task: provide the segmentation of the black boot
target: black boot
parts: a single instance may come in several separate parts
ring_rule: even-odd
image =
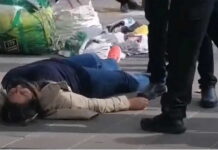
[[[129,12],[129,10],[128,3],[121,3],[120,10],[121,12],[125,13]]]
[[[158,97],[167,92],[167,88],[165,84],[163,83],[151,83],[145,91],[144,94],[146,98],[151,99],[156,99],[154,98]]]
[[[145,131],[160,132],[164,133],[177,134],[184,133],[186,130],[186,126],[185,128],[184,123],[182,119],[174,119],[174,120],[167,117],[162,114],[159,115],[153,118],[146,118],[142,119],[140,125],[141,123],[141,128]]]
[[[133,0],[129,0],[128,3],[128,5],[129,9],[134,10],[143,10],[143,7],[138,4],[138,3]]]
[[[200,105],[204,108],[212,108],[216,106],[218,102],[218,99],[216,94],[215,87],[213,86],[209,86],[211,87],[203,88],[202,89],[201,94],[201,98]]]

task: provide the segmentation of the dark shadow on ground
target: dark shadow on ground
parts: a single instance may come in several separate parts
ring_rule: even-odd
[[[8,131],[27,132],[31,131],[32,132],[41,132],[45,131],[48,132],[65,132],[88,133],[109,133],[111,134],[116,133],[114,134],[121,133],[140,133],[144,134],[140,128],[139,123],[141,119],[145,117],[148,118],[153,117],[151,116],[140,114],[141,115],[122,114],[106,114],[95,118],[91,120],[82,121],[74,120],[38,120],[32,123],[27,126],[14,126],[0,124],[0,132],[4,131],[4,132]],[[192,118],[185,121],[187,122],[188,130],[193,130],[195,134],[196,133],[200,132],[205,133],[209,132],[210,133],[214,133],[218,134],[218,122],[217,118]]]
[[[151,132],[144,132],[145,136],[141,137],[127,137],[128,135],[122,138],[118,138],[117,137],[116,142],[120,143],[124,143],[134,145],[139,145],[146,144],[152,147],[153,148],[164,148],[165,146],[170,147],[171,143],[173,145],[178,145],[179,148],[182,145],[187,145],[192,147],[205,148],[218,148],[218,145],[217,145],[213,143],[218,143],[218,127],[217,129],[218,124],[218,120],[216,119],[210,118],[204,119],[196,118],[192,118],[187,121],[188,131],[184,134],[177,135],[165,134],[157,134],[146,136],[146,133],[153,133]]]

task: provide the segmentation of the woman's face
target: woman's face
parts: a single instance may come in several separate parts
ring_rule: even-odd
[[[7,94],[8,96],[8,100],[12,103],[20,104],[24,104],[28,102],[33,98],[33,94],[28,88],[24,87],[21,86],[23,85],[19,85],[19,84],[9,90]]]

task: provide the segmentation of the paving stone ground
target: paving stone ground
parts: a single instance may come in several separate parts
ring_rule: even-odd
[[[77,121],[73,120],[63,121],[56,121],[40,120],[26,127],[6,126],[0,123],[0,148],[11,149],[20,149],[35,148],[33,149],[45,148],[54,149],[59,148],[63,149],[74,148],[79,148],[84,149],[89,148],[100,149],[104,148],[129,149],[174,149],[178,148],[183,149],[193,149],[191,148],[207,149],[218,148],[218,108],[210,109],[204,109],[199,107],[199,103],[200,95],[195,92],[198,88],[197,80],[199,76],[196,74],[193,90],[193,100],[188,109],[188,118],[186,122],[188,129],[186,133],[181,135],[174,135],[155,133],[145,132],[140,129],[139,123],[141,118],[146,117],[152,117],[160,113],[160,109],[159,98],[151,102],[151,106],[146,111],[128,111],[101,115],[93,120],[85,121]],[[101,21],[104,25],[125,17],[128,16],[133,16],[137,20],[146,23],[143,12],[132,12],[125,14],[121,14],[119,11],[119,4],[112,0],[93,0],[96,10],[100,12],[99,14]],[[41,56],[37,57],[33,56],[0,56],[0,75],[1,77],[10,69],[16,66],[43,59],[50,57],[51,56]],[[123,69],[130,72],[145,72],[148,60],[146,55],[141,56],[136,56],[125,59],[120,63]],[[218,76],[218,53],[216,48],[215,53],[215,75]]]

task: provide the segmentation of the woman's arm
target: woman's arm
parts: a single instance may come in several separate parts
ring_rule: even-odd
[[[144,98],[140,97],[129,98],[129,99],[124,95],[120,96],[116,96],[103,99],[95,98],[88,98],[84,96],[68,91],[64,91],[62,89],[59,93],[58,97],[57,97],[59,102],[61,102],[60,107],[63,104],[67,104],[67,103],[71,104],[71,108],[79,108],[86,109],[102,113],[114,112],[126,110],[141,110],[148,106],[148,100]]]
[[[67,91],[62,89],[56,84],[49,84],[42,89],[41,93],[42,95],[41,99],[42,107],[43,107],[47,109],[62,109],[69,108],[67,109],[76,108],[86,109],[90,110],[103,113],[113,112],[125,110],[139,110],[143,109],[148,106],[148,100],[144,98],[140,97],[129,98],[129,99],[124,95],[120,96],[116,96],[103,99],[93,98],[88,98],[84,96],[75,93],[71,91]]]

